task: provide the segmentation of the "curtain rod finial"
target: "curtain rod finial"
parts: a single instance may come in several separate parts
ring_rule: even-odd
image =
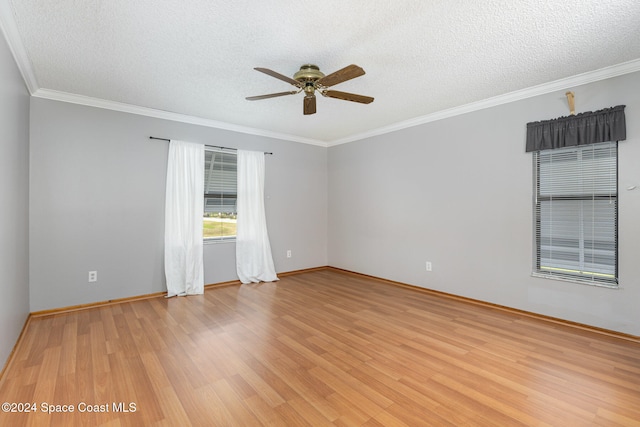
[[[570,111],[570,115],[575,115],[575,101],[574,92],[570,91],[567,91],[566,94],[569,106]]]

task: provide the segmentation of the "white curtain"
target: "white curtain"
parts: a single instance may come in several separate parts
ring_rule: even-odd
[[[204,293],[203,262],[203,214],[204,192],[204,145],[172,140],[169,147],[169,155],[167,171],[165,210],[165,272],[167,283],[167,297],[200,294]]]
[[[267,231],[264,200],[264,185],[265,167],[264,152],[238,150],[237,155],[237,213],[236,256],[237,274],[242,283],[261,282],[269,282],[277,280]]]

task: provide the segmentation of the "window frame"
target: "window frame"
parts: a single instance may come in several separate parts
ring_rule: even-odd
[[[533,245],[533,266],[532,276],[543,278],[616,289],[619,287],[619,272],[618,268],[619,256],[618,230],[619,222],[619,154],[617,141],[608,142],[571,147],[563,150],[567,152],[571,150],[583,153],[589,148],[594,149],[593,145],[603,145],[608,144],[616,150],[613,159],[615,193],[599,194],[594,190],[591,194],[564,196],[555,196],[556,200],[581,202],[607,199],[611,203],[612,199],[615,204],[613,208],[614,212],[612,222],[614,229],[613,278],[599,273],[579,271],[575,274],[566,269],[559,269],[555,270],[551,267],[541,266],[542,257],[541,214],[541,202],[553,200],[554,196],[541,196],[540,167],[540,154],[547,152],[557,152],[561,149],[537,151],[533,152]],[[585,247],[583,242],[577,249],[582,257],[585,253]],[[579,234],[584,234],[581,227]],[[579,165],[583,165],[582,160]]]
[[[236,157],[236,176],[234,180],[236,183],[236,189],[235,193],[230,194],[236,201],[236,222],[237,220],[237,150],[205,146],[205,182],[203,198],[204,198],[203,220],[204,222],[204,214],[206,213],[207,201],[207,179],[206,158],[207,152],[221,153],[231,155]],[[219,236],[203,237],[203,244],[232,243],[236,241],[236,235],[231,236]],[[219,194],[222,199],[226,196],[222,190]]]

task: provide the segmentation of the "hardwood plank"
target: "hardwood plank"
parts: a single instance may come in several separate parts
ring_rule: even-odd
[[[246,406],[260,422],[264,426],[272,426],[274,427],[287,425],[276,409],[266,402],[258,395],[254,395],[244,400]],[[212,424],[216,426],[220,424]]]
[[[223,379],[213,384],[214,390],[224,406],[232,415],[233,422],[237,425],[250,426],[260,426],[261,424],[257,417],[249,410],[246,404],[230,385],[228,381]]]
[[[74,374],[76,370],[77,334],[77,322],[72,321],[65,324],[63,335],[63,346],[61,342],[61,356],[59,370],[59,375],[63,376],[69,374]]]

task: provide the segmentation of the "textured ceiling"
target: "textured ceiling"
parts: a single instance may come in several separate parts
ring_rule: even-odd
[[[430,0],[404,1],[378,0],[254,1],[208,0],[176,1],[140,0],[2,0],[4,27],[15,28],[11,49],[24,51],[36,91],[56,91],[191,116],[235,126],[329,143],[456,107],[640,58],[640,1],[636,0]],[[371,96],[376,100],[369,105],[318,97],[316,115],[302,115],[303,94],[249,102],[244,97],[291,90],[293,86],[256,71],[252,67],[266,67],[291,77],[304,62],[318,64],[325,75],[352,63],[363,67],[367,74],[336,86],[332,89]]]

